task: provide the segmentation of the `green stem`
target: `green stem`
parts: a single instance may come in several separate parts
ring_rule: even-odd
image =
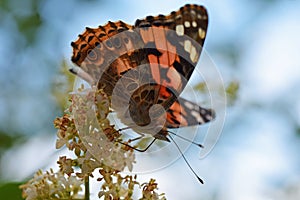
[[[85,200],[90,200],[90,197],[89,199],[90,195],[89,181],[89,177],[88,175],[85,179]]]

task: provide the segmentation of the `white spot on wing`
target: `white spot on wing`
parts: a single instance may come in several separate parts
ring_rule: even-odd
[[[196,63],[198,59],[198,54],[195,47],[193,46],[192,45],[190,52],[190,58],[192,62]]]
[[[201,28],[198,29],[198,34],[201,39],[204,39],[206,34],[206,32]]]
[[[190,26],[190,22],[189,21],[185,21],[184,24],[185,27],[189,28]]]
[[[198,14],[197,17],[199,19],[203,20],[207,20],[207,16],[205,15]]]
[[[177,20],[182,18],[182,15],[178,15],[174,18]]]
[[[206,111],[203,109],[201,109],[200,112],[203,116],[204,115],[206,114]]]
[[[187,101],[185,101],[184,104],[188,109],[192,110],[194,107],[195,106],[191,103]]]
[[[191,112],[192,116],[194,116],[199,123],[205,123],[203,119],[198,112],[197,112],[193,110]]]
[[[191,10],[190,13],[192,15],[196,15],[196,12],[193,10]]]
[[[197,25],[196,21],[193,21],[192,24],[193,27],[197,27]]]
[[[182,25],[177,25],[176,27],[176,31],[177,35],[181,36],[184,35],[184,26]]]
[[[207,115],[205,116],[207,120],[211,121],[213,119],[211,115]]]
[[[191,48],[192,45],[190,40],[185,40],[184,43],[184,49],[186,52],[190,52]]]
[[[169,20],[165,20],[165,23],[173,23],[175,21],[172,19],[167,19]]]

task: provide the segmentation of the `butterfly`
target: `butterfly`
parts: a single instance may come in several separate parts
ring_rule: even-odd
[[[214,110],[204,108],[180,96],[192,74],[199,59],[206,35],[208,23],[208,16],[205,7],[197,5],[188,4],[173,12],[168,15],[148,16],[143,19],[137,19],[133,26],[120,21],[114,22],[110,21],[105,25],[94,28],[87,27],[85,31],[79,35],[77,40],[71,43],[73,49],[72,62],[80,67],[71,71],[102,91],[112,98],[113,109],[118,111],[118,115],[122,122],[140,134],[149,133],[156,139],[169,141],[167,129],[204,124],[214,119],[215,115]]]

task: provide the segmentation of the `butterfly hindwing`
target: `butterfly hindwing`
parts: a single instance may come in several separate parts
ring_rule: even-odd
[[[178,128],[184,126],[191,126],[203,124],[208,122],[214,119],[215,118],[215,114],[213,110],[204,108],[190,101],[183,98],[179,97],[172,105],[167,111],[167,128]]]

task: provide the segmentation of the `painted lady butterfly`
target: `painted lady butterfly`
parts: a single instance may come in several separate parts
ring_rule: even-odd
[[[168,15],[148,16],[144,19],[138,19],[133,27],[121,21],[113,22],[109,21],[106,25],[95,28],[86,28],[85,32],[79,35],[79,37],[76,41],[71,43],[73,50],[72,61],[81,68],[72,69],[71,71],[98,88],[103,90],[108,96],[116,95],[115,110],[124,109],[119,115],[123,123],[137,132],[141,134],[151,132],[152,128],[160,125],[156,123],[148,129],[142,129],[149,125],[153,119],[157,120],[163,115],[165,119],[158,130],[153,134],[151,133],[155,139],[169,141],[168,136],[167,128],[177,128],[183,126],[191,126],[205,123],[211,121],[214,117],[214,110],[203,108],[190,101],[186,100],[179,96],[186,85],[198,61],[205,38],[208,24],[208,17],[206,9],[202,6],[187,4],[175,12],[172,12]],[[167,112],[163,113],[159,108],[156,109],[154,105],[160,105]]]

